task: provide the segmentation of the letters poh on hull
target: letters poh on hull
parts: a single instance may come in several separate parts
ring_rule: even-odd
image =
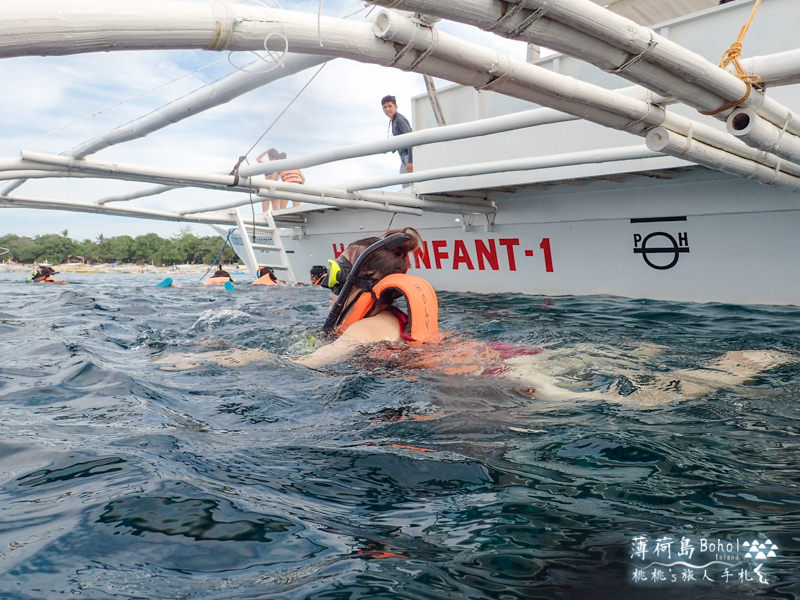
[[[687,231],[654,231],[650,230],[646,233],[633,233],[633,253],[641,255],[647,265],[656,270],[665,270],[673,268],[677,264],[681,254],[690,252]],[[644,218],[630,218],[631,224],[646,224],[686,222],[687,216],[678,216],[676,217]],[[661,225],[665,230],[667,226]]]

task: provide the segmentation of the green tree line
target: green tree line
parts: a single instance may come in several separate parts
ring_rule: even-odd
[[[96,241],[89,240],[75,241],[68,237],[68,230],[59,234],[38,235],[32,238],[10,234],[0,237],[0,246],[11,250],[1,258],[23,263],[41,263],[46,261],[53,264],[82,260],[87,263],[128,263],[164,265],[191,263],[211,263],[216,257],[222,246],[223,239],[218,236],[197,237],[187,230],[167,240],[154,233],[133,237],[125,235],[106,238],[101,234]],[[227,244],[219,260],[229,263],[236,255]]]

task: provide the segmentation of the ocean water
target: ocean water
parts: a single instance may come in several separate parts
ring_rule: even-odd
[[[308,369],[283,358],[312,346],[327,309],[327,293],[315,287],[278,289],[239,285],[236,290],[155,287],[156,275],[73,274],[67,286],[25,284],[21,274],[0,273],[0,599],[66,598],[495,599],[552,598],[800,598],[800,477],[798,473],[800,365],[788,360],[739,383],[652,404],[635,402],[636,392],[674,372],[701,367],[730,351],[769,350],[800,357],[800,308],[681,303],[602,297],[440,294],[442,328],[480,340],[546,348],[540,356],[517,359],[513,372],[545,371],[578,395],[549,400],[509,375],[456,376],[355,360],[323,370]],[[154,359],[167,355],[230,349],[266,349],[279,357],[235,367],[210,364],[184,371],[164,371]],[[197,280],[185,275],[175,279],[186,286]]]

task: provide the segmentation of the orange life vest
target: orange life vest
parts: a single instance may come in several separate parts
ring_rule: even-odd
[[[267,273],[252,282],[253,285],[263,285],[272,286],[277,285],[272,279],[269,273]]]
[[[220,276],[221,277],[212,277],[207,279],[203,282],[203,286],[219,285],[223,285],[227,282],[232,280],[228,277],[224,277]]]
[[[284,182],[300,183],[301,185],[304,181],[304,178],[299,170],[287,170],[280,173],[281,180]]]
[[[372,289],[375,297],[380,298],[383,292],[389,290],[397,290],[405,297],[409,311],[409,321],[405,333],[417,342],[432,341],[438,338],[438,302],[435,292],[429,282],[422,278],[413,275],[403,274],[391,274],[381,279]],[[364,318],[374,306],[373,294],[366,292],[361,294],[350,309],[336,332],[340,334],[355,322]]]

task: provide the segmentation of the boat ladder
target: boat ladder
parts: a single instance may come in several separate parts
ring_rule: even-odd
[[[289,282],[296,283],[297,281],[273,216],[271,212],[265,212],[267,225],[245,225],[238,207],[234,212],[239,232],[244,250],[241,256],[253,277],[257,278],[257,272],[260,267],[271,267],[275,272],[277,278]],[[261,254],[269,253],[271,259],[267,261],[256,259],[256,250]]]

